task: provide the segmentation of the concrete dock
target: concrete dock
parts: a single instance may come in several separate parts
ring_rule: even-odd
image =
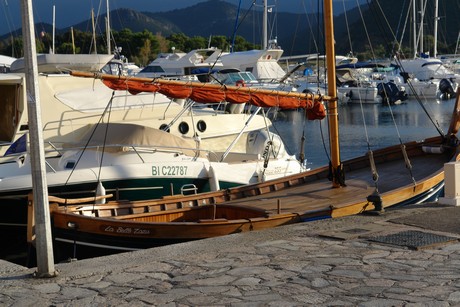
[[[382,215],[360,215],[295,224],[262,231],[234,235],[67,263],[57,264],[58,276],[51,278],[34,278],[35,270],[0,261],[0,306],[7,306],[460,306],[460,208],[433,204],[388,210]]]

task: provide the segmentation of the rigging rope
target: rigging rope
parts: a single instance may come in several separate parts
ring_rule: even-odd
[[[350,51],[352,56],[354,54],[353,49],[351,38],[350,31],[348,31],[349,27],[349,25],[347,15],[347,10],[345,4],[345,0],[342,0],[343,7],[344,11],[345,20],[346,24],[348,38],[350,46]]]
[[[435,123],[435,122],[424,105],[423,104],[421,99],[415,89],[410,78],[406,82],[411,90],[414,97],[430,120],[435,128],[442,137],[444,136],[444,133],[440,127],[439,123]],[[382,36],[386,43],[386,45],[390,45],[387,37],[385,34],[389,31],[383,31],[383,27],[379,21],[379,16],[381,15],[385,16],[381,7],[379,0],[375,0],[371,3],[377,5],[380,10],[381,14],[376,14],[373,9],[372,12],[373,12],[381,33],[382,33]],[[401,61],[400,56],[401,47],[399,46],[396,54],[394,55],[394,59],[402,73],[406,73],[403,66]],[[392,35],[392,40],[396,40],[396,37],[391,29],[387,19],[385,17],[387,27]],[[373,7],[369,2],[369,0],[367,0],[369,8]],[[396,52],[394,49],[393,52]],[[415,0],[410,0],[413,1]]]
[[[394,124],[398,137],[406,168],[408,170],[415,187],[416,181],[413,174],[412,170],[412,166],[406,150],[406,146],[404,144],[402,140],[401,135],[395,120],[392,108],[388,102],[388,106],[392,120]],[[444,135],[438,124],[434,123],[432,118],[423,104],[420,98],[415,90],[411,81],[407,79],[407,83],[409,86],[416,99],[441,136],[445,136]],[[378,0],[375,0],[375,4],[379,9],[386,23],[387,27],[392,35],[394,40],[396,40],[396,36],[392,30],[386,17],[383,13],[381,6]],[[394,56],[395,59],[399,66],[401,71],[405,72],[401,61],[399,56]],[[380,30],[382,30],[381,24],[376,16],[375,20],[376,20],[379,26]],[[387,40],[385,35],[383,35],[384,39]],[[400,50],[400,45],[398,50]],[[395,51],[393,47],[393,52]]]

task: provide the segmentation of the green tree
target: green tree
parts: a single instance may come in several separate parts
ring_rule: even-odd
[[[211,39],[211,47],[215,47],[224,51],[228,52],[230,48],[230,45],[226,37],[224,36],[213,36]]]
[[[177,50],[182,50],[180,51],[186,50],[186,45],[189,38],[183,33],[175,33],[168,37],[167,39],[170,43],[170,47],[174,47]]]
[[[151,51],[151,41],[147,39],[143,41],[145,42],[144,43],[143,47],[141,47],[139,52],[138,55],[138,59],[140,60],[140,64],[143,66],[147,65],[150,61],[152,52]]]
[[[161,35],[161,33],[157,33],[155,36],[158,43],[158,53],[160,53],[167,52],[169,49],[169,42],[166,38]]]
[[[207,41],[204,37],[198,36],[194,36],[196,37],[189,38],[186,43],[184,47],[185,49],[189,51],[195,49],[199,49],[206,48],[207,46]]]
[[[122,49],[122,54],[128,58],[131,59],[135,56],[136,52],[134,51],[136,50],[135,46],[133,46],[132,42],[134,34],[130,29],[126,28],[125,28],[118,32],[116,31],[112,31],[112,35],[114,42],[114,47],[121,47]]]

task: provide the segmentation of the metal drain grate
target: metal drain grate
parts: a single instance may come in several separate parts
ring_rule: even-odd
[[[417,231],[408,230],[410,231],[405,231],[394,234],[383,236],[378,236],[367,238],[371,241],[401,246],[405,246],[411,249],[415,249],[415,250],[432,247],[436,245],[449,243],[456,241],[458,242],[458,238]]]

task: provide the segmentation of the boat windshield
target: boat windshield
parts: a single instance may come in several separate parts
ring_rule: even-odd
[[[140,73],[163,73],[165,72],[161,66],[157,65],[151,65],[147,66],[140,71]]]
[[[218,79],[223,83],[229,85],[233,85],[237,83],[238,82],[244,81],[246,83],[254,83],[258,82],[254,75],[250,72],[229,72],[231,73],[221,74]]]

